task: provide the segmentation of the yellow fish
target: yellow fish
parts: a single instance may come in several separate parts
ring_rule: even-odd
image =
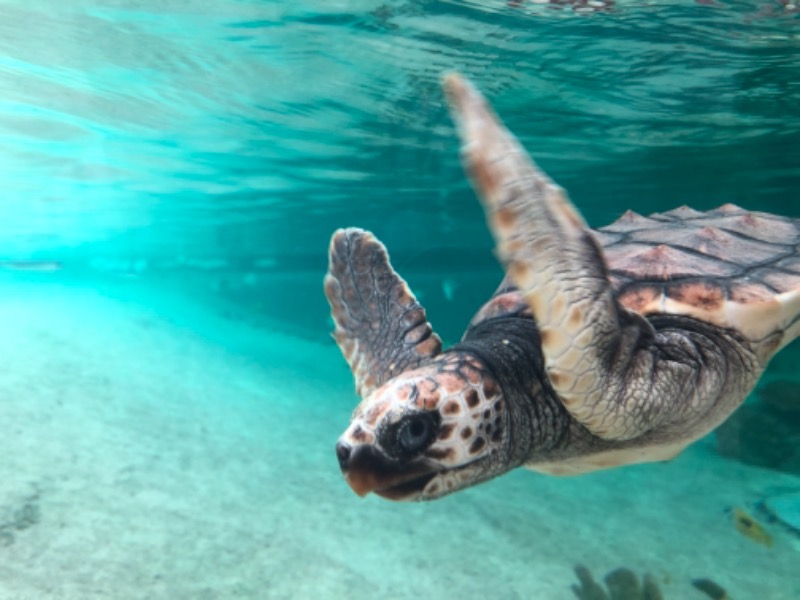
[[[733,507],[733,522],[737,530],[745,536],[754,541],[768,547],[772,547],[773,541],[771,535],[752,517],[741,508]]]

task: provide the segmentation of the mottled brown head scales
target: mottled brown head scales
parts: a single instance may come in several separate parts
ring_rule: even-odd
[[[350,426],[341,437],[338,445],[342,470],[351,486],[359,495],[371,492],[396,500],[431,499],[472,484],[477,474],[489,469],[485,461],[505,443],[505,413],[500,388],[476,358],[460,353],[442,354],[427,366],[404,373],[375,390],[356,409]],[[369,460],[359,459],[361,455],[370,456]]]

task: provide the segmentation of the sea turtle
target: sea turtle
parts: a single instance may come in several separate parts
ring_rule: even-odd
[[[370,492],[395,500],[431,500],[522,466],[552,474],[573,474],[628,464],[670,459],[725,420],[751,391],[772,356],[800,332],[800,221],[726,205],[704,213],[685,207],[645,217],[628,211],[617,221],[596,231],[589,228],[563,190],[536,166],[471,83],[457,75],[449,75],[443,84],[463,142],[462,159],[484,206],[506,276],[494,296],[476,314],[459,344],[445,350],[407,284],[391,267],[385,247],[369,232],[355,228],[337,230],[332,237],[325,289],[335,324],[334,336],[352,370],[362,401],[335,447],[340,467],[353,491],[362,496]]]

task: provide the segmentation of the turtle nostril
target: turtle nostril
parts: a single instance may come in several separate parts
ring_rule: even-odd
[[[349,460],[351,455],[351,446],[345,442],[339,441],[336,445],[336,453],[339,463],[341,469],[345,471],[348,467]]]

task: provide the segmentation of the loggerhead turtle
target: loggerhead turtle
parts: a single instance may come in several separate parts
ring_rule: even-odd
[[[772,356],[800,332],[800,221],[725,205],[705,213],[685,207],[645,217],[628,211],[616,223],[591,231],[564,192],[533,163],[514,136],[500,122],[479,92],[459,75],[449,75],[443,84],[463,142],[462,158],[485,209],[506,276],[494,296],[476,314],[459,344],[445,350],[407,284],[391,267],[385,247],[369,232],[354,228],[337,230],[332,237],[325,289],[335,324],[334,336],[352,370],[362,400],[335,448],[340,466],[351,489],[361,496],[371,492],[393,500],[430,500],[489,479],[520,466],[552,474],[572,474],[636,463],[669,459],[724,421],[751,391]]]

